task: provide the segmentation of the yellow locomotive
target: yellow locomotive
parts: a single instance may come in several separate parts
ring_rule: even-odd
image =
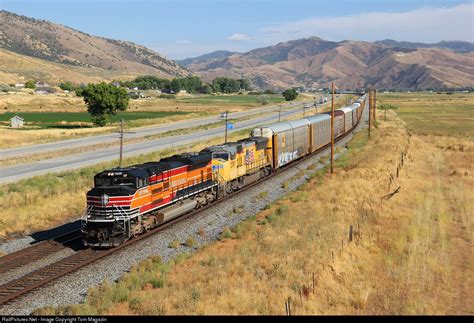
[[[212,165],[214,181],[219,182],[219,191],[224,192],[228,194],[241,188],[257,180],[266,176],[271,173],[271,155],[267,154],[268,139],[263,137],[251,137],[235,142],[231,142],[206,148],[203,152],[207,152],[212,153]]]

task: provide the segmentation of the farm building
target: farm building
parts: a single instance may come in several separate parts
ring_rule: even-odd
[[[11,118],[10,119],[10,127],[15,128],[22,128],[23,126],[24,120],[25,119],[17,115]]]

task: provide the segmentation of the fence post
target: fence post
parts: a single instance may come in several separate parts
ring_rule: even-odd
[[[312,287],[313,295],[315,292],[315,274],[313,271],[312,278],[313,283]]]
[[[353,226],[351,223],[349,230],[349,241],[352,242],[353,240]]]

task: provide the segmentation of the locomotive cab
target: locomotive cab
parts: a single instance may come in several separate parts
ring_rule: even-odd
[[[145,173],[133,168],[118,168],[116,169],[106,170],[97,174],[94,178],[94,187],[87,192],[87,208],[83,220],[82,229],[83,241],[86,246],[112,246],[123,242],[130,233],[131,228],[138,219],[139,211],[132,208],[132,202],[135,195],[139,190],[147,184],[147,177]]]

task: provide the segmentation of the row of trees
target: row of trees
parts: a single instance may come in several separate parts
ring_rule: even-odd
[[[190,76],[182,78],[175,78],[171,80],[166,79],[162,79],[155,76],[148,75],[146,76],[140,76],[133,80],[129,81],[115,81],[112,83],[119,83],[122,87],[126,87],[132,89],[136,88],[140,90],[166,90],[175,92],[179,92],[181,90],[185,90],[190,93],[198,93],[201,88],[203,84],[201,79],[196,76]]]
[[[133,80],[129,81],[115,81],[111,83],[117,83],[124,87],[132,89],[136,88],[139,90],[165,90],[172,91],[176,93],[181,90],[185,90],[189,93],[197,93],[208,94],[217,92],[226,93],[234,93],[244,90],[248,91],[251,90],[251,82],[247,79],[235,79],[223,77],[219,77],[213,80],[211,84],[203,83],[199,77],[195,76],[191,76],[180,78],[175,78],[171,80],[163,79],[154,76],[148,75],[146,76],[140,76]]]

